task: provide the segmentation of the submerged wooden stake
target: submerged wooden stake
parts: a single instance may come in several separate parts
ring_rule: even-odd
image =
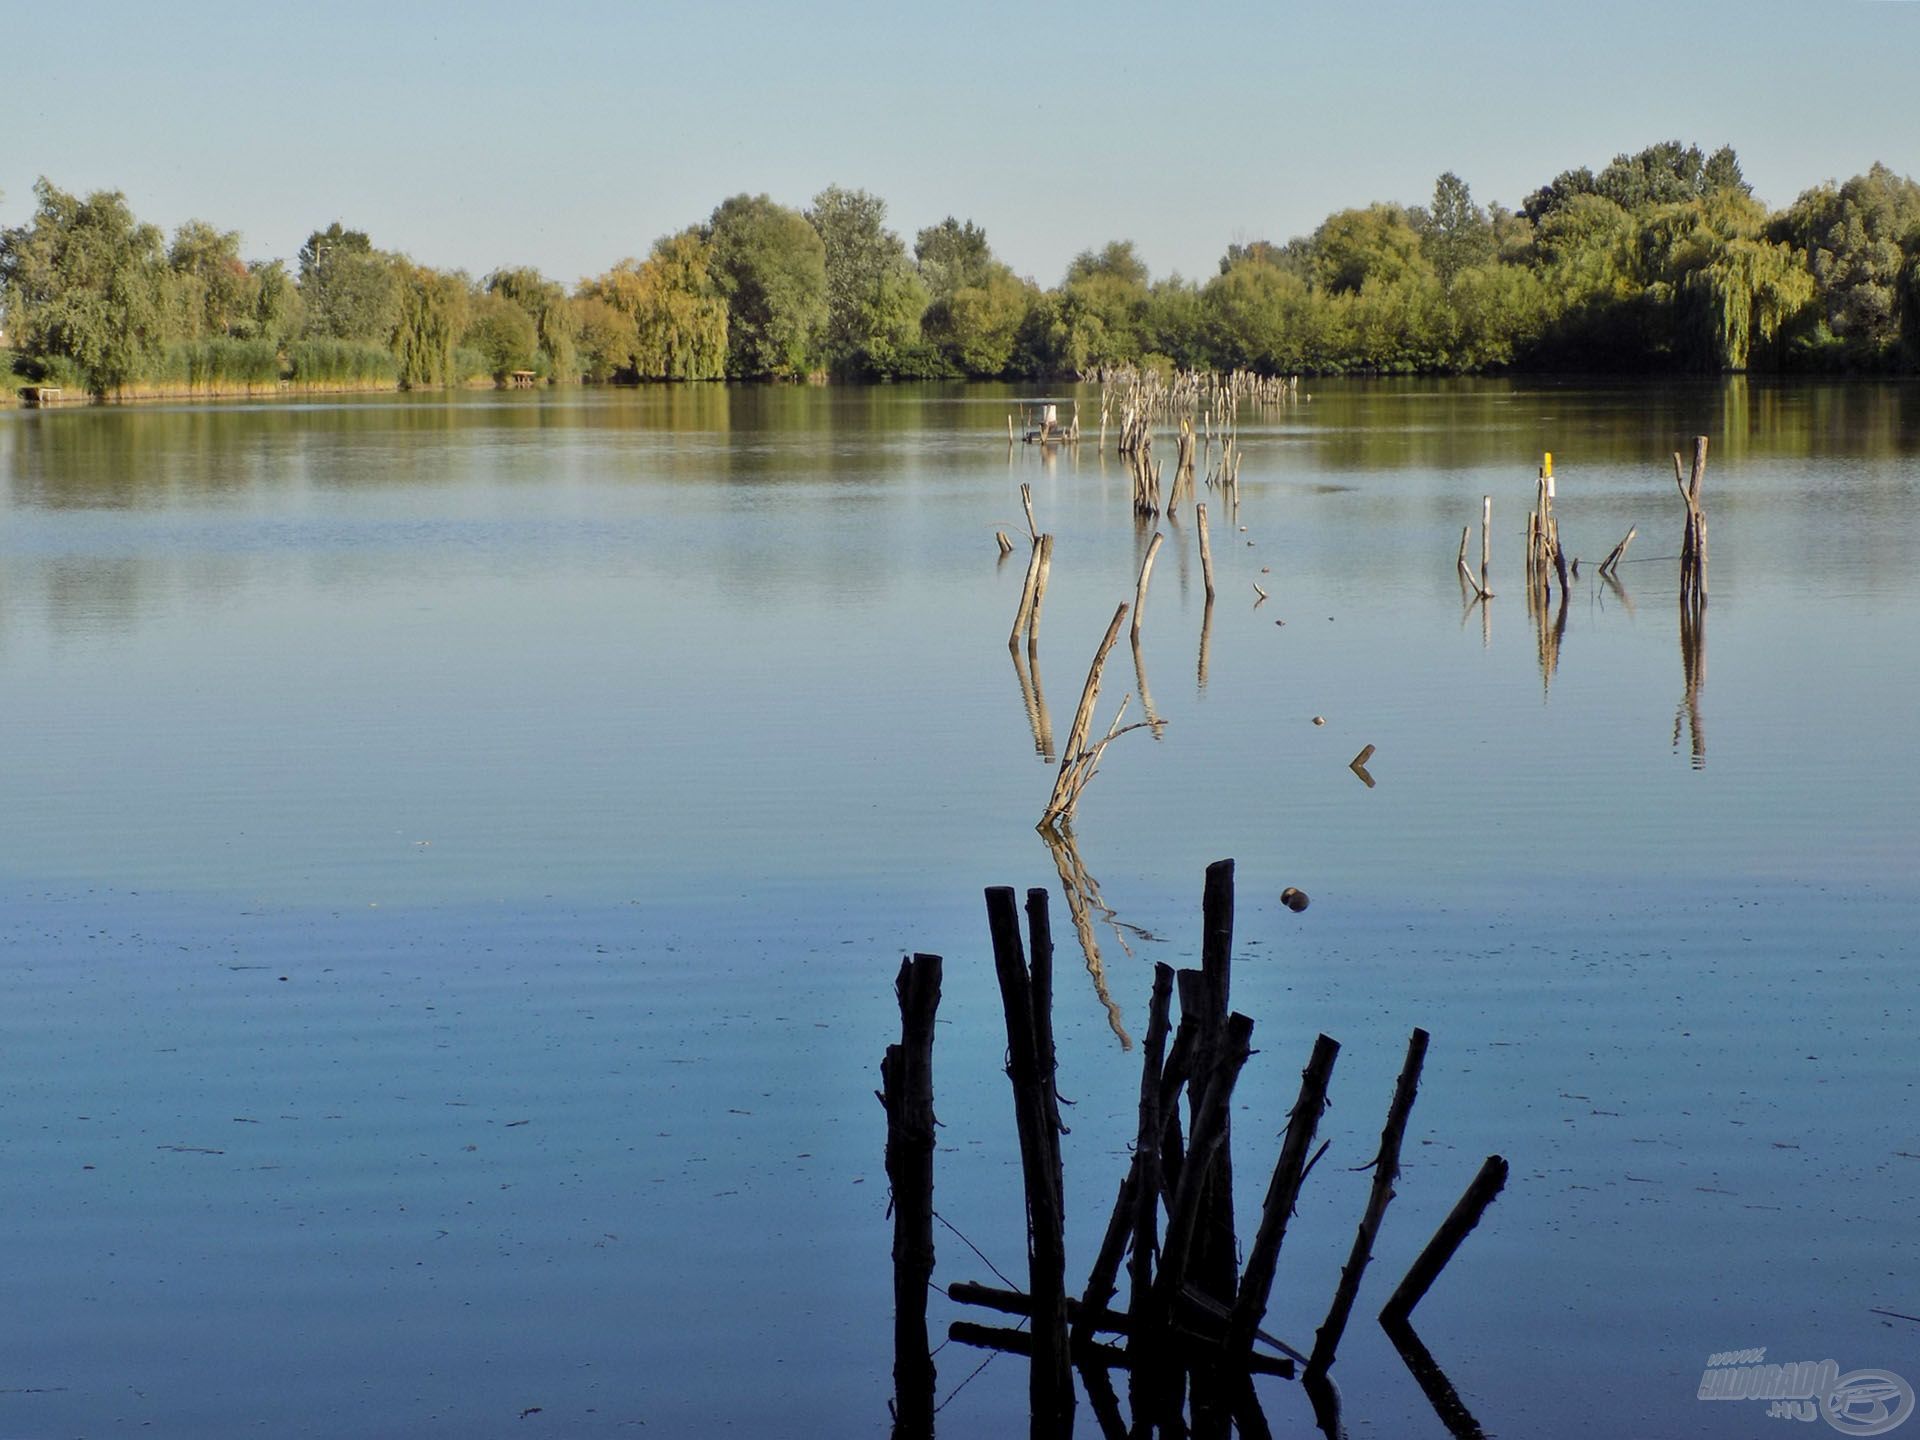
[[[1629,546],[1637,533],[1637,526],[1632,526],[1623,538],[1609,553],[1598,568],[1598,572],[1601,576],[1610,578],[1623,559]]]
[[[1479,587],[1483,596],[1490,596],[1489,579],[1490,516],[1491,506],[1491,496],[1483,496],[1480,557],[1480,574]]]
[[[1161,532],[1156,531],[1149,541],[1138,577],[1132,624],[1130,633],[1136,640],[1141,631],[1145,603],[1155,558],[1164,538]]]
[[[1232,1090],[1249,1054],[1253,1021],[1237,1013],[1228,1017],[1219,1051],[1214,1057],[1199,1106],[1192,1123],[1190,1143],[1176,1193],[1170,1206],[1160,1272],[1155,1284],[1155,1303],[1161,1314],[1169,1313],[1184,1287],[1207,1184],[1207,1176],[1225,1135],[1225,1122]]]
[[[1129,608],[1123,602],[1116,610],[1092,663],[1061,757],[1059,772],[1042,823],[1055,818],[1070,818],[1072,800],[1078,797],[1074,786],[1075,772],[1081,762],[1098,695],[1102,669]]]
[[[1028,634],[1038,586],[1042,556],[1042,548],[1037,536],[1033,541],[1014,624],[1009,636],[1009,648],[1016,646],[1023,634]]]
[[[1050,532],[1040,535],[1036,541],[1037,559],[1037,571],[1026,633],[1029,645],[1037,641],[1040,629],[1042,610],[1050,573],[1054,542],[1054,535]]]
[[[1701,496],[1710,439],[1705,435],[1695,437],[1691,472],[1683,478],[1681,454],[1674,453],[1675,478],[1688,512],[1681,552],[1681,594],[1683,600],[1703,604],[1707,597],[1707,525]]]

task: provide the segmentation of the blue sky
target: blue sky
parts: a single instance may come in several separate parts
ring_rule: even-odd
[[[704,217],[729,193],[762,191],[798,207],[831,181],[880,194],[904,237],[950,213],[983,225],[1001,258],[1046,285],[1077,251],[1131,238],[1156,274],[1209,275],[1228,242],[1304,234],[1335,208],[1381,200],[1422,203],[1441,170],[1458,171],[1480,200],[1513,204],[1560,170],[1669,138],[1735,146],[1755,191],[1771,205],[1880,160],[1904,174],[1920,169],[1920,4],[1913,0],[1802,0],[1798,3],[1457,3],[1101,5],[651,4],[193,4],[7,5],[0,31],[0,223],[25,220],[38,174],[69,190],[122,189],[139,215],[168,229],[194,216],[243,232],[247,256],[291,256],[309,231],[337,218],[424,263],[472,270],[528,262],[569,283]]]

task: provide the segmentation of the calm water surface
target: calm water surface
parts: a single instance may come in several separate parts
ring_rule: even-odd
[[[1002,1270],[1018,1274],[1024,1217],[980,887],[1046,885],[1055,891],[1071,1271],[1084,1274],[1126,1158],[1150,965],[1194,962],[1204,864],[1238,859],[1235,1004],[1259,1022],[1235,1120],[1242,1215],[1253,1213],[1313,1034],[1340,1038],[1328,1154],[1290,1232],[1268,1328],[1307,1343],[1343,1262],[1408,1029],[1434,1033],[1400,1187],[1360,1309],[1369,1316],[1487,1153],[1513,1160],[1511,1186],[1418,1314],[1423,1336],[1481,1422],[1497,1434],[1737,1436],[1765,1430],[1765,1405],[1693,1398],[1708,1353],[1737,1348],[1919,1375],[1920,1312],[1915,933],[1919,925],[1920,386],[1777,388],[1739,382],[1662,388],[1319,382],[1309,403],[1244,415],[1240,508],[1210,499],[1220,596],[1207,614],[1191,514],[1167,520],[1139,650],[1115,649],[1101,714],[1145,690],[1163,727],[1117,740],[1081,809],[1075,845],[1112,918],[1093,916],[1106,1004],[1060,912],[1060,861],[1033,831],[1089,658],[1146,545],[1115,460],[1007,448],[1005,389],[676,390],[0,414],[0,1217],[0,1434],[22,1434],[885,1434],[892,1336],[877,1058],[898,1027],[890,983],[904,950],[948,956],[937,1064],[937,1208]],[[1354,1434],[1445,1433],[1372,1322],[1354,1324],[1336,1372]],[[1711,606],[1696,645],[1682,645],[1671,450],[1710,433]],[[1584,559],[1565,613],[1530,614],[1519,569],[1535,466],[1552,449],[1564,546]],[[1034,671],[1006,650],[1024,560],[996,560],[995,529],[1021,534],[1020,482],[1058,544]],[[946,1404],[942,1435],[997,1435],[1024,1423],[1022,1363],[1000,1359]],[[1494,496],[1493,601],[1463,606],[1453,552]],[[1297,1386],[1264,1391],[1276,1432],[1311,1424]],[[992,1278],[945,1229],[938,1278]],[[1616,587],[1593,571],[1630,524],[1640,529]],[[938,1357],[944,1399],[980,1359],[954,1346]],[[1372,789],[1346,767],[1370,743]]]

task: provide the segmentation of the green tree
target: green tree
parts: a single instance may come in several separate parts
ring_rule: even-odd
[[[466,328],[471,302],[471,287],[464,275],[436,271],[400,258],[392,265],[398,294],[392,348],[398,366],[400,383],[406,388],[433,388],[458,383],[454,352]]]
[[[1432,274],[1432,267],[1422,253],[1421,237],[1407,211],[1399,205],[1376,204],[1363,209],[1347,209],[1331,215],[1312,236],[1313,274],[1320,286],[1331,293],[1357,292],[1369,282],[1392,284],[1418,274]]]
[[[191,220],[177,228],[168,252],[169,290],[174,315],[173,338],[192,339],[250,334],[256,286],[250,282],[248,268],[239,256],[240,236],[236,231],[223,232],[203,221]]]
[[[282,260],[248,262],[251,334],[282,346],[301,331],[303,322],[303,303],[297,283]]]
[[[1815,284],[1823,330],[1813,344],[1829,346],[1851,363],[1885,364],[1902,334],[1902,309],[1912,256],[1920,252],[1920,185],[1878,163],[1838,187],[1830,183],[1804,192],[1770,227],[1770,236],[1800,250]]]
[[[1528,197],[1522,208],[1526,218],[1537,226],[1545,216],[1564,207],[1580,195],[1599,195],[1629,212],[1706,197],[1724,188],[1750,194],[1734,151],[1726,145],[1707,156],[1697,147],[1674,140],[1651,145],[1633,155],[1619,154],[1597,175],[1585,168],[1566,171]]]
[[[1253,256],[1239,259],[1205,286],[1200,298],[1211,358],[1217,366],[1254,370],[1270,374],[1332,368],[1326,335],[1327,305],[1296,269]]]
[[[978,284],[963,285],[945,299],[933,302],[922,317],[923,334],[958,372],[975,377],[996,377],[1007,373],[1014,363],[1016,341],[1038,297],[1036,289],[1015,277],[1008,267],[993,261]]]
[[[720,378],[726,374],[730,322],[727,303],[714,270],[714,250],[695,228],[658,239],[644,264],[627,258],[583,287],[582,294],[602,301],[626,317],[633,329],[629,355],[620,368],[631,368],[640,379],[699,380]]]
[[[489,374],[501,381],[516,371],[535,369],[539,347],[538,332],[533,318],[521,307],[497,292],[491,291],[474,299],[460,343],[476,349],[485,357]]]
[[[0,285],[13,343],[32,356],[64,357],[80,368],[96,391],[115,390],[137,380],[165,342],[164,261],[161,232],[135,220],[121,192],[98,191],[83,200],[58,189],[43,177],[35,184],[36,208],[30,222],[0,233]]]
[[[938,224],[920,230],[915,238],[914,257],[931,302],[945,301],[962,288],[985,288],[996,264],[985,231],[970,220],[963,224],[950,215]]]
[[[575,383],[581,375],[578,347],[579,320],[573,304],[560,284],[547,279],[532,267],[503,267],[490,273],[483,284],[486,291],[515,305],[534,324],[537,350],[546,355],[554,383]]]
[[[850,190],[834,185],[818,193],[806,215],[823,243],[827,307],[825,342],[828,364],[839,373],[890,376],[916,337],[928,297],[907,257],[903,241],[885,227],[885,202],[863,190]]]
[[[1473,201],[1468,185],[1450,170],[1437,178],[1431,207],[1417,218],[1422,252],[1446,289],[1451,290],[1455,278],[1462,270],[1492,262],[1497,251],[1493,227],[1485,211]]]
[[[1148,314],[1151,304],[1147,268],[1130,241],[1114,241],[1099,251],[1085,250],[1070,263],[1059,297],[1057,317],[1049,332],[1049,370],[1084,373],[1097,366],[1137,362],[1146,352]]]
[[[402,316],[404,268],[393,257],[375,250],[365,232],[344,229],[337,220],[325,230],[313,232],[298,253],[299,279],[309,336],[391,344]]]
[[[711,246],[713,274],[726,301],[728,322],[726,374],[736,377],[793,378],[811,373],[819,364],[828,314],[825,245],[805,216],[762,196],[739,195],[729,198],[713,211],[705,237]]]
[[[636,326],[630,315],[596,293],[584,293],[573,302],[578,319],[579,352],[584,378],[597,383],[609,382],[624,372],[634,374],[634,355],[638,343]]]

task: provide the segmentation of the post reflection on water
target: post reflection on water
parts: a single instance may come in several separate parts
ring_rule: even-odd
[[[1684,680],[1684,691],[1674,719],[1672,747],[1678,750],[1683,726],[1687,732],[1692,769],[1704,769],[1706,762],[1706,743],[1700,711],[1700,697],[1706,677],[1706,606],[1704,597],[1693,597],[1683,594],[1679,606],[1679,640]]]
[[[1056,867],[1080,949],[1097,998],[1106,1013],[1109,1026],[1124,1051],[1132,1048],[1132,1040],[1124,1026],[1122,1008],[1112,997],[1095,926],[1095,918],[1108,927],[1122,952],[1130,959],[1135,958],[1127,936],[1151,942],[1159,937],[1142,927],[1126,924],[1103,898],[1098,883],[1086,867],[1070,822],[1044,824],[1039,830]]]

